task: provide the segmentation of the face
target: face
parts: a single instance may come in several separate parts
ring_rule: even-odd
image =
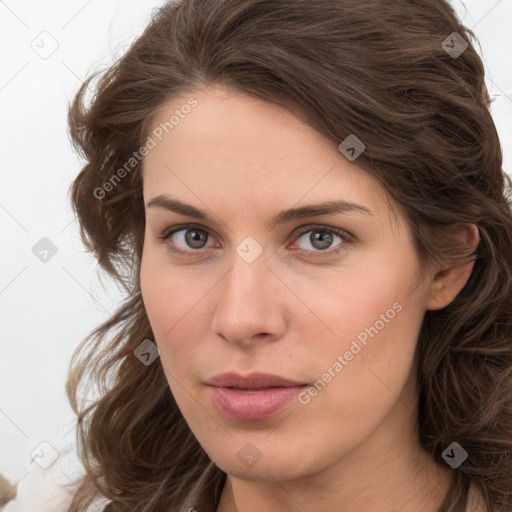
[[[351,455],[356,448],[403,433],[405,413],[402,398],[413,396],[414,352],[429,293],[412,242],[404,212],[368,174],[340,153],[337,146],[283,108],[216,85],[175,99],[163,106],[153,124],[155,146],[146,155],[143,174],[146,226],[141,273],[143,299],[169,385],[183,415],[200,444],[223,471],[249,480],[289,479],[319,473]],[[172,129],[161,130],[177,110],[182,113]],[[236,374],[233,378],[221,379],[225,373]]]

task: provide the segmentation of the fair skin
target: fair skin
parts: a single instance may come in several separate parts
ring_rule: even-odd
[[[335,510],[355,512],[437,511],[450,485],[453,469],[436,464],[420,445],[415,428],[417,397],[414,351],[425,311],[447,306],[467,282],[473,264],[424,269],[413,247],[404,211],[371,176],[341,154],[337,146],[284,108],[217,85],[169,100],[153,121],[153,128],[164,122],[192,96],[199,102],[145,157],[143,177],[146,225],[141,274],[143,298],[168,383],[185,420],[208,455],[228,476],[217,512]],[[295,399],[279,412],[263,419],[234,419],[226,416],[213,402],[205,381],[228,370],[244,375],[257,370],[313,385],[331,368],[330,380],[307,404]],[[271,219],[281,210],[340,200],[359,205],[349,210],[287,221],[270,228]],[[212,218],[200,219],[149,202],[161,194],[196,207]],[[379,332],[352,358],[345,357],[356,337],[372,326]],[[325,250],[311,235],[322,235],[329,226],[350,233],[350,238],[332,232],[332,242]],[[458,235],[471,247],[476,247],[479,235],[473,225],[460,226]],[[254,245],[244,245],[249,236],[264,250],[250,263],[237,252],[238,244],[254,253]],[[165,230],[191,222],[197,230],[183,227],[164,241],[157,239]],[[259,458],[249,465],[239,455],[249,444]],[[332,371],[339,355],[345,358],[342,371]],[[175,253],[172,248],[187,252],[185,256]]]

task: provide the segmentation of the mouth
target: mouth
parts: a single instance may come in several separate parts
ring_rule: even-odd
[[[209,387],[212,400],[217,409],[226,417],[237,420],[260,420],[275,415],[289,405],[308,384],[280,377],[275,375],[257,372],[244,377],[234,373],[221,374],[206,382]]]
[[[279,389],[279,387],[257,388],[259,389],[247,389],[235,387],[229,387],[226,389],[230,389],[238,391],[244,393],[256,393],[272,389]]]
[[[307,385],[306,383],[289,379],[272,374],[260,372],[255,372],[246,376],[242,376],[233,372],[228,372],[216,376],[205,383],[212,386],[242,390],[258,391],[267,389],[289,387],[293,387]]]

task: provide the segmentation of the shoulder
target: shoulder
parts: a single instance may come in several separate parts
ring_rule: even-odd
[[[17,478],[9,478],[16,487],[14,499],[6,504],[1,512],[68,512],[71,503],[79,483],[85,472],[76,452],[76,446],[73,434],[69,434],[68,438],[63,443],[58,432],[54,439],[50,439],[46,444],[39,445],[40,449],[37,453],[42,455],[33,457],[33,452]],[[86,512],[95,512],[102,511],[107,504],[108,500],[95,500]]]
[[[487,508],[482,495],[475,483],[471,482],[468,493],[468,497],[467,504],[465,512],[487,512]]]

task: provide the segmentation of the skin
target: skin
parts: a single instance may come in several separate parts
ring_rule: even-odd
[[[330,141],[283,107],[216,85],[168,101],[153,120],[153,128],[164,122],[192,96],[199,102],[146,156],[144,166],[144,204],[162,193],[205,211],[213,220],[201,220],[156,206],[146,207],[146,226],[141,273],[142,294],[169,386],[191,430],[215,464],[228,474],[218,512],[337,510],[356,512],[437,511],[448,489],[454,470],[437,464],[420,446],[415,426],[417,397],[414,351],[425,311],[447,306],[467,282],[473,264],[424,269],[412,245],[406,215],[373,178],[339,152],[336,142]],[[216,409],[204,380],[231,370],[243,375],[259,370],[313,385],[348,350],[358,334],[373,325],[397,302],[402,308],[306,405],[295,401],[274,416],[254,421],[229,419]],[[269,220],[280,211],[331,200],[343,200],[366,207],[371,213],[356,210],[289,221],[270,230]],[[190,222],[205,231],[203,247],[186,244],[187,227],[164,242],[158,238],[166,229]],[[236,247],[250,235],[264,250],[251,264],[238,255]],[[330,226],[351,233],[345,241],[334,232],[331,245],[323,250],[309,237]],[[257,449],[260,459],[249,467],[236,455],[250,441]],[[471,248],[479,244],[476,226],[460,225],[459,235]],[[172,246],[190,252],[183,257],[173,252]]]

